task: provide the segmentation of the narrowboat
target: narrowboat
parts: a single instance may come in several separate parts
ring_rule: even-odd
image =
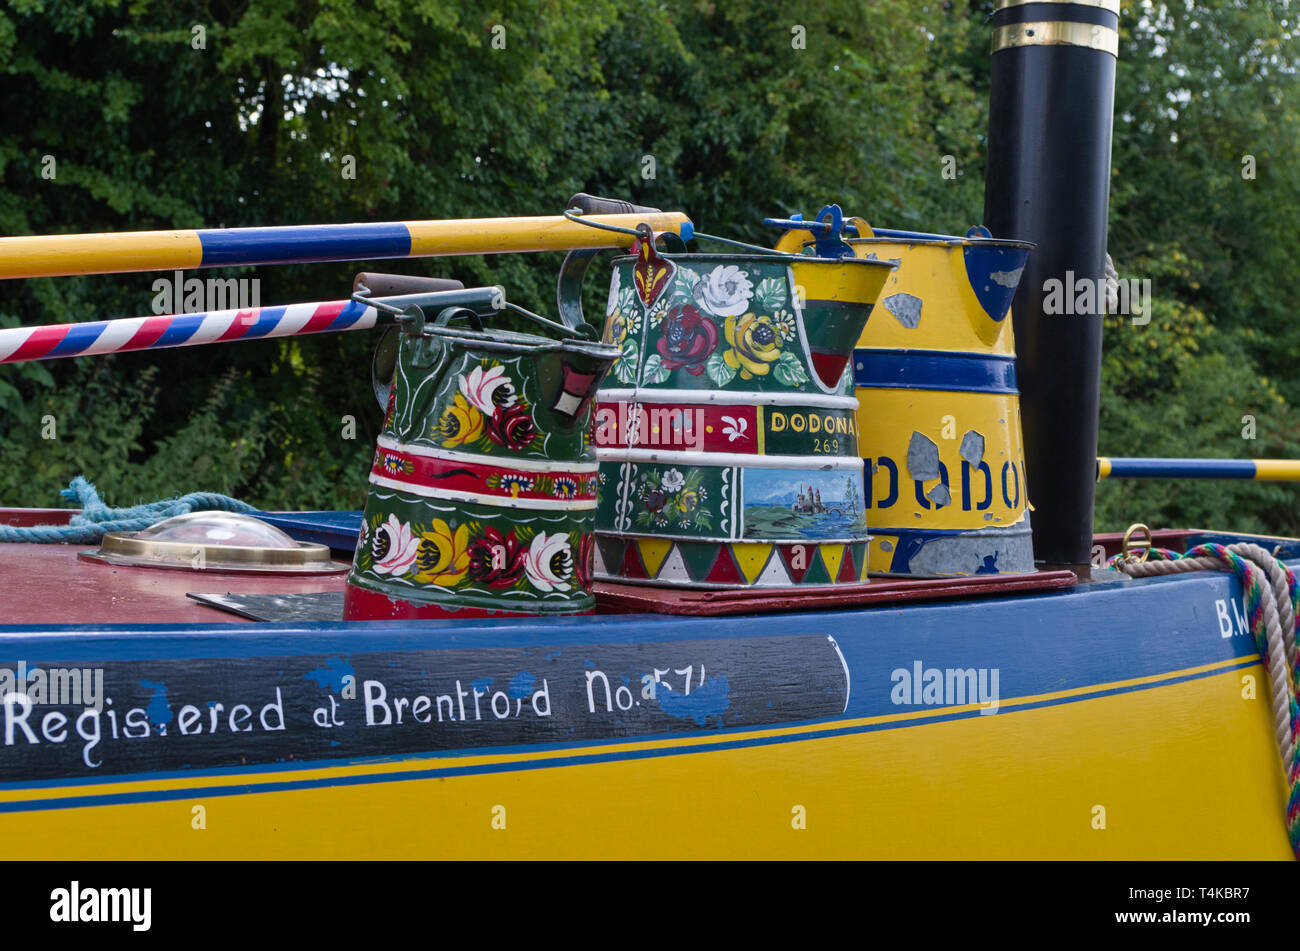
[[[345,300],[0,330],[0,364],[382,327],[374,380],[386,414],[364,511],[262,511],[201,491],[148,506],[112,509],[86,478],[72,481],[65,509],[0,509],[0,764],[0,838],[10,859],[720,859],[1287,859],[1297,846],[1295,578],[1300,540],[1190,528],[1093,534],[1093,491],[1098,476],[1188,477],[1197,464],[1096,458],[1102,315],[1046,316],[1038,289],[1064,273],[1104,276],[1118,2],[1053,3],[1048,23],[1027,16],[1045,4],[1003,4],[995,16],[985,227],[962,237],[875,229],[830,205],[808,218],[784,218],[776,246],[717,255],[686,214],[577,195],[562,217],[0,238],[2,278],[483,253],[567,252],[554,313],[525,311],[504,290],[368,272]],[[619,249],[604,321],[585,322],[577,290],[596,250]],[[1293,475],[1291,464],[1210,466],[1209,475]],[[678,444],[639,437],[643,411],[654,412]],[[924,338],[934,324],[967,312],[980,322]],[[528,332],[493,329],[502,315],[532,323]],[[599,436],[603,408],[623,429]]]

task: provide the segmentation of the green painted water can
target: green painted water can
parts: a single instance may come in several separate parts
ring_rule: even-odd
[[[617,581],[696,588],[815,587],[866,581],[868,540],[854,388],[848,361],[892,266],[884,262],[781,254],[658,254],[644,241],[635,256],[615,260],[603,339],[620,353],[600,395],[595,428],[600,471],[596,577]]]
[[[409,308],[402,321],[388,409],[373,461],[363,522],[345,592],[345,620],[579,614],[593,611],[592,556],[598,468],[591,431],[595,393],[619,351],[596,341],[590,327],[557,339],[521,333],[485,330],[474,312],[449,307],[428,323],[418,308]],[[471,317],[469,329],[452,325],[452,317]]]

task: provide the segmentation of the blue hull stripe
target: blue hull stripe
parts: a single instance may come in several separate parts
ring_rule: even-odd
[[[855,385],[866,388],[904,388],[908,389],[1011,394],[1018,394],[1014,357],[921,350],[888,350],[863,348],[854,351]]]
[[[377,223],[372,225],[331,225],[223,230],[198,230],[202,251],[202,267],[298,263],[305,262],[396,258],[409,256],[411,244],[410,232],[403,223]]]

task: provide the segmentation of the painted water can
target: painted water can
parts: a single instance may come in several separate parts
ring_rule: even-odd
[[[596,501],[597,463],[590,433],[596,388],[619,351],[596,341],[590,327],[563,339],[450,325],[453,315],[479,320],[471,311],[446,309],[430,324],[416,306],[403,317],[388,407],[373,462],[363,522],[345,593],[345,619],[581,614],[593,611],[591,558]]]
[[[847,241],[858,258],[893,261],[899,266],[889,275],[876,316],[863,331],[852,365],[859,399],[860,446],[866,462],[866,500],[872,531],[868,566],[873,573],[933,577],[1034,571],[1034,566],[1010,307],[1032,244],[994,239],[980,226],[963,238],[886,232]],[[864,222],[859,224],[860,234],[872,234]]]
[[[788,255],[659,254],[644,240],[635,255],[614,260],[603,338],[619,355],[600,393],[595,428],[600,479],[595,568],[596,578],[701,588],[815,586],[865,581],[867,539],[856,401],[849,359],[892,265],[881,262]]]

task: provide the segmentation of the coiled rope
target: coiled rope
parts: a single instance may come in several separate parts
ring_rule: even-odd
[[[82,511],[72,516],[68,524],[29,526],[0,526],[0,542],[47,543],[65,543],[82,544],[99,542],[106,532],[143,530],[163,519],[196,511],[211,510],[251,513],[258,510],[242,501],[217,493],[195,492],[173,499],[121,508],[109,507],[102,502],[94,485],[81,476],[76,476],[67,489],[61,490],[61,496],[80,505]]]
[[[1227,570],[1235,574],[1242,582],[1249,623],[1267,674],[1275,732],[1289,787],[1286,814],[1287,831],[1295,855],[1300,859],[1300,762],[1296,758],[1295,738],[1300,729],[1300,675],[1297,663],[1296,621],[1300,611],[1300,593],[1294,573],[1263,548],[1247,541],[1230,545],[1202,544],[1182,554],[1154,547],[1148,560],[1140,562],[1119,554],[1108,565],[1136,578],[1201,570]]]

